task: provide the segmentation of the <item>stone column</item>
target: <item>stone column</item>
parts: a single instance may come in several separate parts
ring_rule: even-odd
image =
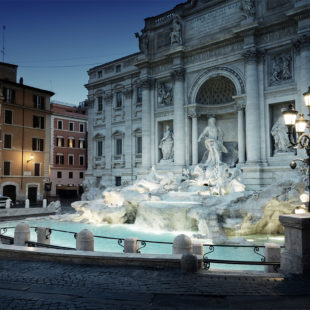
[[[150,79],[145,79],[142,83],[141,85],[142,89],[142,166],[147,169],[151,167],[151,111],[150,92],[152,85],[152,80]]]
[[[239,163],[244,163],[245,161],[245,137],[244,118],[244,106],[246,105],[240,104],[238,106],[237,104],[238,118],[238,153]]]
[[[94,116],[93,118],[94,112],[94,98],[91,94],[88,98],[88,138],[87,155],[88,165],[86,174],[90,175],[92,174],[94,155],[95,157],[95,152],[93,136],[93,132]]]
[[[247,162],[250,163],[258,163],[260,160],[260,130],[259,117],[260,113],[259,108],[258,76],[257,63],[257,57],[258,55],[255,49],[247,50],[243,55],[246,60],[246,86],[247,90],[246,93],[247,97],[246,112],[246,140]]]
[[[184,68],[178,68],[172,72],[172,77],[174,80],[174,90],[173,94],[174,102],[174,123],[173,127],[174,135],[174,162],[176,166],[185,166],[185,123],[184,100],[184,82],[185,72]]]
[[[281,271],[285,273],[306,274],[310,274],[310,213],[304,213],[306,214],[285,215],[281,215],[279,219],[281,223],[284,227],[285,235],[285,250],[281,256]]]
[[[124,99],[125,98],[124,102],[125,120],[125,137],[123,154],[125,154],[125,167],[129,169],[133,166],[132,159],[132,117],[131,113],[132,109],[132,98],[133,90],[130,88],[123,90]]]
[[[112,146],[112,124],[111,126],[112,118],[112,114],[113,108],[112,104],[113,98],[113,93],[111,92],[106,92],[104,95],[104,106],[105,110],[106,132],[106,137],[104,145],[103,154],[105,156],[106,166],[105,164],[106,169],[110,170],[111,172],[112,164],[112,157],[113,153]],[[112,179],[111,182],[113,182]]]
[[[197,165],[198,163],[198,115],[195,113],[191,115],[192,119],[192,165]]]

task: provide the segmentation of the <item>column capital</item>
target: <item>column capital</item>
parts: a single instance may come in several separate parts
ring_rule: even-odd
[[[111,103],[113,98],[113,93],[111,92],[107,92],[109,93],[105,92],[103,98],[104,96],[104,101],[107,103]]]
[[[143,79],[140,83],[140,87],[141,86],[143,90],[149,90],[153,87],[154,83],[154,79],[148,78]]]
[[[242,102],[243,103],[239,102],[238,102],[235,107],[236,107],[236,111],[241,111],[245,109],[246,107],[246,103]]]
[[[194,118],[198,118],[200,115],[199,111],[195,108],[192,108],[188,110],[187,113],[188,117]]]
[[[171,72],[171,78],[175,81],[184,81],[185,77],[185,68],[181,67],[176,69]]]
[[[300,51],[300,49],[306,47],[310,47],[310,35],[308,34],[304,34],[299,36],[298,35],[297,39],[293,40],[293,44],[294,48],[298,51]]]
[[[258,58],[262,53],[257,50],[256,48],[252,48],[252,49],[245,50],[242,54],[242,55],[248,63],[249,62],[257,62]]]

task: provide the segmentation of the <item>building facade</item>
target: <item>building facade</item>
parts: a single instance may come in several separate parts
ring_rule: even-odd
[[[0,63],[0,123],[1,127],[0,150],[0,193],[11,198],[14,202],[17,200],[23,201],[27,198],[33,203],[44,198],[45,192],[45,184],[49,182],[50,140],[50,97],[55,93],[25,85],[24,86],[22,77],[18,83],[16,83],[17,66],[5,63]]]
[[[88,73],[89,131],[88,178],[97,184],[116,185],[130,183],[138,177],[148,173],[153,165],[159,171],[171,171],[180,175],[183,168],[205,163],[205,147],[203,142],[198,140],[210,118],[215,118],[217,126],[224,132],[223,143],[227,151],[221,160],[231,166],[238,165],[242,169],[245,183],[249,189],[258,189],[273,182],[279,172],[289,172],[288,164],[295,155],[289,147],[281,117],[281,109],[292,103],[300,112],[305,112],[302,95],[310,84],[310,5],[308,0],[224,0],[189,0],[158,16],[145,19],[145,26],[141,33],[136,33],[139,43],[140,52],[90,69]],[[161,145],[170,131],[173,153],[168,158]]]
[[[87,111],[84,105],[80,104],[79,108],[68,105],[56,103],[52,103],[51,106],[52,117],[51,124],[51,132],[52,136],[51,141],[51,151],[50,155],[51,159],[51,170],[50,172],[52,185],[50,195],[53,196],[59,196],[65,198],[74,198],[79,196],[82,191],[82,185],[87,167]]]

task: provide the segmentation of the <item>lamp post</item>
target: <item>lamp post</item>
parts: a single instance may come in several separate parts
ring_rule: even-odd
[[[310,121],[304,118],[304,114],[300,112],[299,118],[297,118],[298,112],[294,108],[292,104],[290,104],[288,109],[282,109],[282,114],[284,118],[284,122],[288,129],[288,132],[287,132],[289,140],[294,149],[300,148],[305,150],[307,154],[308,158],[304,159],[298,159],[292,161],[290,165],[291,169],[295,169],[297,165],[295,161],[301,161],[308,165],[308,183],[309,181],[308,188],[309,195],[308,208],[308,212],[310,212]],[[308,117],[310,114],[310,85],[308,91],[303,94],[305,104],[309,111]],[[306,133],[306,128],[308,130]],[[297,133],[297,138],[295,137]]]

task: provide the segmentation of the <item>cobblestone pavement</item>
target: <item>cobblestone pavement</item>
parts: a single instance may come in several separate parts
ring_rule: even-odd
[[[161,270],[141,268],[75,265],[46,262],[33,262],[0,260],[0,309],[20,309],[24,310],[43,309],[152,309],[179,310],[224,309],[310,309],[310,278],[301,277],[265,276],[253,276],[249,274],[239,275],[232,273],[217,273],[204,271],[196,274],[183,274],[178,270]]]

